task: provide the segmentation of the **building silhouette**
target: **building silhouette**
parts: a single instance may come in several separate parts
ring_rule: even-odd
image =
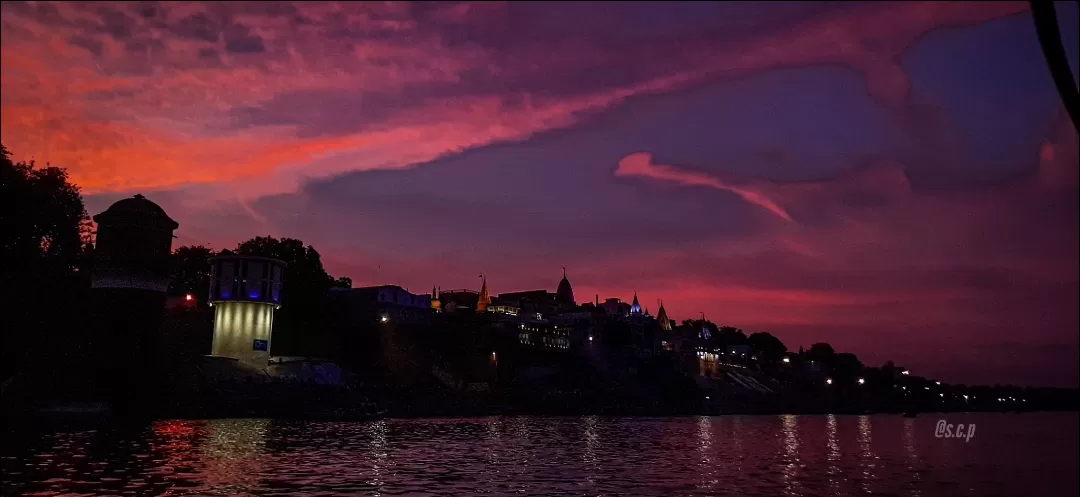
[[[159,206],[140,194],[117,202],[92,218],[98,226],[91,280],[90,311],[93,334],[92,353],[98,358],[92,376],[96,396],[110,402],[120,411],[136,409],[153,402],[147,402],[161,380],[157,364],[160,329],[163,320],[167,289],[171,272],[171,255],[173,232],[180,226]]]

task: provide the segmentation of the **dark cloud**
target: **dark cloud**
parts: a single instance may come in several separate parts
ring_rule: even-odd
[[[215,61],[219,61],[220,57],[216,49],[212,48],[203,48],[199,50],[199,58],[205,60]]]
[[[257,53],[261,53],[265,51],[263,39],[257,35],[251,34],[250,28],[241,24],[234,23],[226,27],[224,31],[225,47],[226,51],[233,53],[248,54]]]
[[[199,12],[189,16],[170,26],[172,32],[184,38],[201,40],[211,42],[217,41],[223,25],[221,21],[213,18],[205,12]]]
[[[122,42],[126,40],[132,36],[133,29],[136,24],[136,20],[125,13],[109,7],[101,6],[98,11],[101,16],[104,30],[115,39]]]
[[[144,18],[149,19],[157,17],[162,11],[162,6],[159,2],[153,1],[139,1],[141,2],[136,2],[133,8],[138,15]]]
[[[71,44],[85,49],[96,56],[102,56],[103,44],[101,41],[89,38],[78,36],[73,36],[67,40]]]

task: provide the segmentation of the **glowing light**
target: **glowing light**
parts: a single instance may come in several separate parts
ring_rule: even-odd
[[[940,381],[935,381],[935,384],[939,386],[941,385]]]
[[[858,384],[861,385],[865,384],[865,379],[863,378],[858,378]]]
[[[790,363],[790,358],[788,357],[784,357],[782,360],[783,363]]]
[[[192,301],[194,298],[194,296],[190,293],[189,293],[185,295],[185,300],[188,301]]]
[[[588,338],[588,339],[590,342],[593,341],[593,336],[590,335]]]
[[[910,374],[909,371],[905,370],[903,371],[902,372],[903,375],[908,375]]]
[[[826,384],[829,385],[830,385],[834,382],[833,381],[831,378],[827,378],[826,380]]]
[[[384,323],[389,321],[389,317],[384,315],[385,316],[381,316],[380,321]]]

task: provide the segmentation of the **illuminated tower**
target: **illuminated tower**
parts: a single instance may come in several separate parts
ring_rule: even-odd
[[[630,310],[630,315],[638,315],[642,313],[642,309],[639,302],[638,297],[635,290],[633,301]]]
[[[437,312],[441,312],[441,303],[439,299],[439,293],[437,288],[433,286],[432,292],[431,303],[431,308]]]
[[[140,195],[118,201],[102,212],[93,217],[97,230],[90,294],[94,349],[93,353],[98,359],[93,376],[97,392],[121,409],[146,405],[141,396],[152,394],[157,381],[158,339],[164,314],[167,287],[170,279],[171,247],[174,231],[179,227],[160,206]]]
[[[209,302],[215,309],[214,333],[211,355],[231,358],[261,368],[268,366],[274,311],[280,307],[282,282],[285,263],[279,260],[261,257],[230,255],[223,255],[211,259],[212,270]]]
[[[486,277],[481,275],[483,281],[478,300],[476,311],[479,312],[485,312],[487,308],[491,303],[491,299],[488,288],[486,282]]]

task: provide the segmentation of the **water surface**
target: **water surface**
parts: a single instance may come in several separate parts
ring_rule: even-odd
[[[127,432],[71,431],[32,436],[27,444],[3,440],[3,495],[278,495],[287,496],[376,495],[446,496],[471,495],[638,495],[643,496],[780,495],[970,496],[1073,496],[1078,494],[1078,413],[922,415],[914,420],[895,415],[853,416],[746,416],[659,418],[553,417],[500,417],[469,419],[394,420],[362,423],[326,423],[261,420],[167,421]],[[935,423],[942,418],[952,423],[977,423],[976,435],[968,441],[935,437]]]

